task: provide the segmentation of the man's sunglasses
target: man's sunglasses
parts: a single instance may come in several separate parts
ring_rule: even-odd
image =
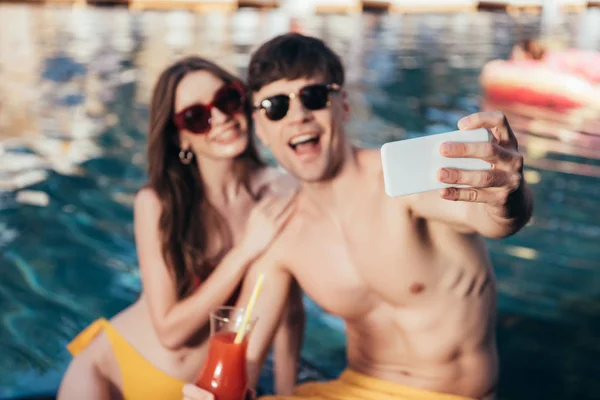
[[[255,110],[262,110],[270,121],[277,121],[282,119],[288,114],[291,99],[298,97],[306,109],[313,111],[324,109],[329,105],[329,93],[339,91],[341,87],[337,84],[326,84],[322,83],[309,85],[302,88],[296,93],[274,95],[261,101],[255,105]]]
[[[216,92],[211,103],[207,105],[201,104],[194,104],[186,108],[175,114],[173,120],[178,129],[184,129],[196,134],[204,134],[211,130],[211,111],[213,107],[230,116],[243,111],[245,98],[244,89],[240,82],[235,81],[224,85]]]

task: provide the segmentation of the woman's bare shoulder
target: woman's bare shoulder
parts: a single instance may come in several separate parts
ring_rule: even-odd
[[[161,209],[161,203],[157,193],[154,189],[148,186],[145,186],[137,192],[134,202],[134,210],[136,214],[140,213],[147,214],[158,214]]]

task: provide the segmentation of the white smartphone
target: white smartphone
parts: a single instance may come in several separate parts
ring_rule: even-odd
[[[467,131],[456,131],[385,143],[381,148],[381,155],[383,170],[385,190],[387,195],[391,197],[397,197],[450,187],[465,187],[465,185],[453,185],[440,182],[437,177],[437,171],[441,168],[450,168],[466,170],[490,170],[493,166],[484,160],[473,158],[450,158],[442,156],[440,152],[440,146],[445,142],[490,142],[493,135],[485,128]]]

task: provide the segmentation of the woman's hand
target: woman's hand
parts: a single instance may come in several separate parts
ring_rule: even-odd
[[[214,395],[207,391],[193,384],[185,384],[182,391],[183,395],[183,400],[213,400],[215,399]]]
[[[183,388],[183,400],[213,400],[215,399],[214,395],[209,392],[205,390],[200,388],[193,384],[186,384]],[[245,400],[256,400],[256,393],[251,389],[246,392]]]
[[[269,193],[256,205],[249,216],[244,237],[242,241],[242,249],[253,258],[258,257],[271,243],[288,221],[293,214],[295,207],[296,191],[288,192],[284,194]]]

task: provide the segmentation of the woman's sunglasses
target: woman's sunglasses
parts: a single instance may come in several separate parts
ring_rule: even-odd
[[[196,134],[204,134],[211,130],[211,111],[213,107],[230,116],[243,111],[244,101],[244,89],[240,82],[236,81],[222,86],[215,94],[211,104],[206,105],[202,104],[194,104],[175,114],[173,120],[175,124],[180,130],[184,129]]]
[[[339,91],[341,87],[337,84],[326,84],[322,83],[309,85],[302,88],[296,93],[274,95],[263,100],[255,105],[256,110],[262,110],[270,121],[277,121],[282,119],[288,114],[291,99],[298,97],[306,109],[313,111],[324,109],[329,105],[329,93]]]

